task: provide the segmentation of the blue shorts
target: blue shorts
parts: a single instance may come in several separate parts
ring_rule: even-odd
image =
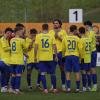
[[[31,63],[27,64],[27,70],[32,70],[34,68],[38,70],[38,66],[37,65],[39,64],[35,63]]]
[[[2,61],[0,61],[0,70],[6,72],[6,73],[10,73],[10,66],[9,66]]]
[[[23,66],[24,65],[11,65],[10,69],[12,74],[22,74]]]
[[[46,72],[50,74],[55,74],[56,68],[55,63],[54,65],[54,61],[40,61],[38,65],[40,72]]]
[[[73,72],[71,71],[78,72],[80,71],[79,61],[79,57],[75,56],[66,56],[65,59],[65,70],[68,72]]]
[[[85,64],[80,64],[81,71],[82,70],[89,71],[90,69],[90,63],[83,63]]]
[[[91,57],[91,65],[90,63],[91,68],[95,68],[96,67],[97,57],[97,51],[93,51],[95,52],[92,52]]]
[[[58,65],[61,66],[63,65],[62,58],[62,52],[60,52],[57,54],[58,58]]]

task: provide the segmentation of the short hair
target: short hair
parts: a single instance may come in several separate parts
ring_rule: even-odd
[[[70,28],[70,32],[75,32],[73,31],[77,30],[77,26],[75,25],[71,25]]]
[[[16,27],[14,30],[15,33],[21,30],[22,30],[24,29],[20,27]]]
[[[84,34],[85,34],[85,28],[84,27],[80,27],[79,29],[79,33]]]
[[[26,26],[22,25],[24,24],[18,23],[17,22],[16,27],[20,27],[24,28]]]
[[[30,34],[37,34],[37,30],[33,28],[31,29],[30,30]]]
[[[88,25],[88,26],[92,27],[92,22],[90,21],[86,21],[85,20],[84,25]]]
[[[62,21],[59,19],[54,19],[53,21],[53,25],[56,20],[60,25],[61,27],[62,25]]]
[[[13,32],[13,29],[9,27],[5,29],[5,33],[9,31],[12,32]]]
[[[43,24],[42,27],[43,30],[48,30],[49,28],[48,24]]]

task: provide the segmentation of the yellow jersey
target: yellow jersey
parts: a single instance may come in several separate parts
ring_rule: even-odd
[[[27,52],[28,57],[26,61],[29,65],[29,63],[34,63],[34,44],[33,42],[32,49],[28,51]],[[32,42],[32,39],[28,38],[26,38],[26,47],[27,49]]]
[[[87,31],[86,35],[91,38],[91,45],[92,43],[91,48],[92,52],[95,51],[96,51],[96,35],[94,31],[92,30],[88,32]]]
[[[9,41],[3,36],[2,38],[1,36],[0,43],[1,46],[0,46],[1,60],[6,64],[10,64],[10,48]]]
[[[82,49],[82,47],[79,40],[80,40],[77,36],[71,35],[69,36],[67,36],[63,38],[62,45],[62,49],[63,53],[65,56],[69,56],[74,55],[75,56],[79,56],[79,51],[81,47]]]
[[[2,50],[1,47],[1,36],[0,38],[0,61],[1,59]]]
[[[60,41],[60,40],[56,38],[55,40],[56,42],[57,50],[58,54],[60,52],[62,52],[62,41]],[[58,36],[63,39],[66,35],[67,35],[65,30],[62,29],[58,32]],[[54,30],[50,30],[49,33],[50,34],[55,37],[55,31]]]
[[[81,45],[82,43],[82,48],[80,54],[80,59],[84,59],[84,63],[90,63],[91,61],[91,45],[92,47],[91,42],[91,38],[89,37],[83,36],[80,40]]]
[[[40,35],[39,33],[36,37],[35,44],[39,45],[38,46],[38,55],[37,53],[38,57],[38,60],[41,61],[52,61],[53,59],[53,44],[55,44],[55,40],[54,36],[52,36],[49,34],[40,33]]]
[[[15,38],[17,37],[13,38],[12,38],[10,42],[11,48],[11,64],[22,65],[24,64],[24,52],[26,48],[25,41],[25,40],[21,38]]]

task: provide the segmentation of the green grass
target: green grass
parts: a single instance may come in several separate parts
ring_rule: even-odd
[[[33,86],[34,86],[33,90],[29,91],[27,88],[26,79],[25,75],[26,77],[26,71],[23,75],[22,80],[22,84],[21,88],[24,93],[23,95],[19,95],[15,96],[17,95],[7,94],[1,94],[0,92],[0,100],[99,100],[100,98],[100,79],[99,75],[100,71],[100,68],[97,68],[98,80],[98,91],[96,92],[92,92],[80,93],[76,93],[78,94],[72,93],[68,94],[60,91],[58,94],[51,94],[53,93],[45,94],[41,93],[40,91],[35,88],[35,84],[37,75],[37,72],[35,71],[33,71],[32,78]],[[61,88],[60,73],[59,69],[57,69],[57,87],[60,88]],[[72,75],[72,86],[73,90],[75,88],[74,79],[74,75]],[[48,74],[47,76],[47,82],[49,89],[50,87],[50,78]]]
[[[26,15],[27,22],[48,22],[52,21],[53,18],[61,18],[64,22],[68,21],[68,12],[70,8],[82,8],[84,11],[84,18],[85,20],[90,19],[93,21],[98,22],[100,22],[100,0],[4,0],[0,0],[0,22],[25,22],[25,10],[26,12],[27,17]],[[26,3],[24,2],[26,1]]]

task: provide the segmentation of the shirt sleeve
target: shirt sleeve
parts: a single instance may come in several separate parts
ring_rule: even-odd
[[[39,36],[40,35],[36,35],[35,44],[38,44]]]
[[[10,49],[9,43],[5,40],[2,40],[1,44],[2,42],[2,47],[4,50],[5,51],[9,51]]]
[[[22,46],[24,51],[26,51],[27,47],[26,49],[26,43],[24,39],[22,39]]]
[[[54,36],[52,37],[53,39],[53,44],[56,44]]]
[[[62,43],[62,54],[64,55],[66,50],[64,49],[66,48],[65,43],[65,38],[63,38]]]

